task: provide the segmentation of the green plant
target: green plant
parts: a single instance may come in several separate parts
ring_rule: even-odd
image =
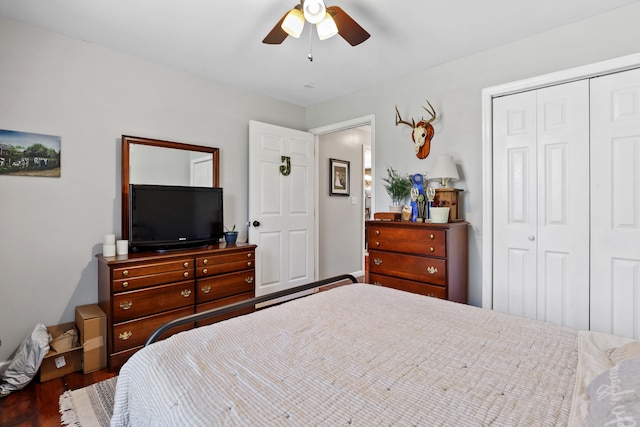
[[[381,179],[383,180],[385,189],[395,205],[399,205],[403,203],[405,199],[409,197],[413,183],[411,179],[408,175],[401,175],[392,167],[387,165],[387,177]]]
[[[226,226],[225,228],[226,232],[232,232],[230,233],[236,232],[236,226],[235,223],[230,231]]]

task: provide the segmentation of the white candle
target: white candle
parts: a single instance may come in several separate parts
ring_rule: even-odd
[[[108,244],[104,244],[103,247],[103,256],[115,256],[116,254],[116,245],[114,244],[112,245]]]
[[[117,240],[116,243],[116,251],[117,255],[124,255],[128,254],[128,240]]]

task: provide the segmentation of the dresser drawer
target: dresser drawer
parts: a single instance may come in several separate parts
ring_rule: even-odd
[[[143,276],[139,276],[125,279],[115,280],[112,283],[112,289],[114,293],[119,292],[133,290],[156,285],[181,281],[194,277],[194,269],[190,269],[186,270],[173,271]]]
[[[142,318],[131,321],[120,323],[113,326],[113,351],[118,352],[138,346],[143,345],[151,334],[159,327],[163,324],[171,320],[188,315],[193,314],[195,308],[191,307],[184,308]],[[160,338],[165,338],[175,333],[193,328],[193,323],[191,323],[168,331]]]
[[[194,266],[193,263],[193,258],[184,258],[175,260],[155,263],[133,264],[123,267],[113,268],[113,280],[130,279],[136,277],[144,276],[161,273],[176,271],[192,271]]]
[[[250,299],[254,297],[254,291],[228,297],[198,305],[196,307],[196,312],[198,313],[216,308]],[[253,306],[220,315],[214,316],[205,320],[197,322],[195,326],[201,326],[210,324],[241,315],[250,313],[255,310]]]
[[[379,285],[405,291],[442,299],[447,299],[447,287],[432,285],[421,282],[412,281],[393,277],[376,274],[370,274],[369,280],[372,284]]]
[[[196,277],[205,277],[213,275],[254,268],[255,264],[255,253],[251,250],[231,254],[202,257],[196,258]]]
[[[445,286],[447,283],[446,271],[447,261],[444,259],[394,253],[371,250],[369,252],[369,264],[370,273],[375,274],[381,274],[440,285]]]
[[[424,241],[409,241],[382,239],[369,239],[369,247],[372,249],[376,249],[386,251],[428,255],[438,257],[446,257],[446,245],[443,243]]]
[[[369,240],[394,241],[414,241],[423,242],[431,244],[446,244],[446,231],[438,229],[418,227],[404,228],[369,225]]]
[[[194,280],[158,286],[155,287],[121,293],[113,295],[113,322],[116,323],[129,320],[146,315],[153,314],[194,304],[195,300],[194,285]]]
[[[206,302],[215,299],[222,298],[242,293],[250,292],[254,292],[254,270],[247,270],[240,272],[224,274],[213,277],[198,279],[197,290],[196,303]]]

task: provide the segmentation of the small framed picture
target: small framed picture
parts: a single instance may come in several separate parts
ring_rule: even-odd
[[[330,196],[350,196],[350,162],[331,158],[330,161]]]

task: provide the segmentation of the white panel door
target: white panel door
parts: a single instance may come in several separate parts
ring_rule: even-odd
[[[493,307],[499,311],[584,329],[589,327],[589,268],[589,129],[588,82],[581,81],[494,99],[494,157],[493,161],[494,229],[494,296]]]
[[[314,253],[315,247],[314,224],[314,190],[315,168],[313,135],[309,133],[268,124],[251,121],[249,128],[249,242],[257,245],[256,258],[256,297],[308,283],[314,281]],[[291,166],[287,175],[287,165]]]
[[[591,182],[592,236],[591,252],[592,256],[591,329],[632,338],[640,340],[640,69],[591,79],[591,128],[592,178]]]
[[[537,90],[537,148],[537,238],[538,243],[537,266],[537,291],[538,319],[579,329],[589,328],[589,166],[589,84],[587,79]]]
[[[536,261],[537,243],[535,239],[537,222],[536,213],[536,93],[532,91],[494,99],[493,104],[493,162],[494,238],[493,257],[494,263],[493,274],[493,309],[500,311],[530,318],[537,318],[536,297]]]

